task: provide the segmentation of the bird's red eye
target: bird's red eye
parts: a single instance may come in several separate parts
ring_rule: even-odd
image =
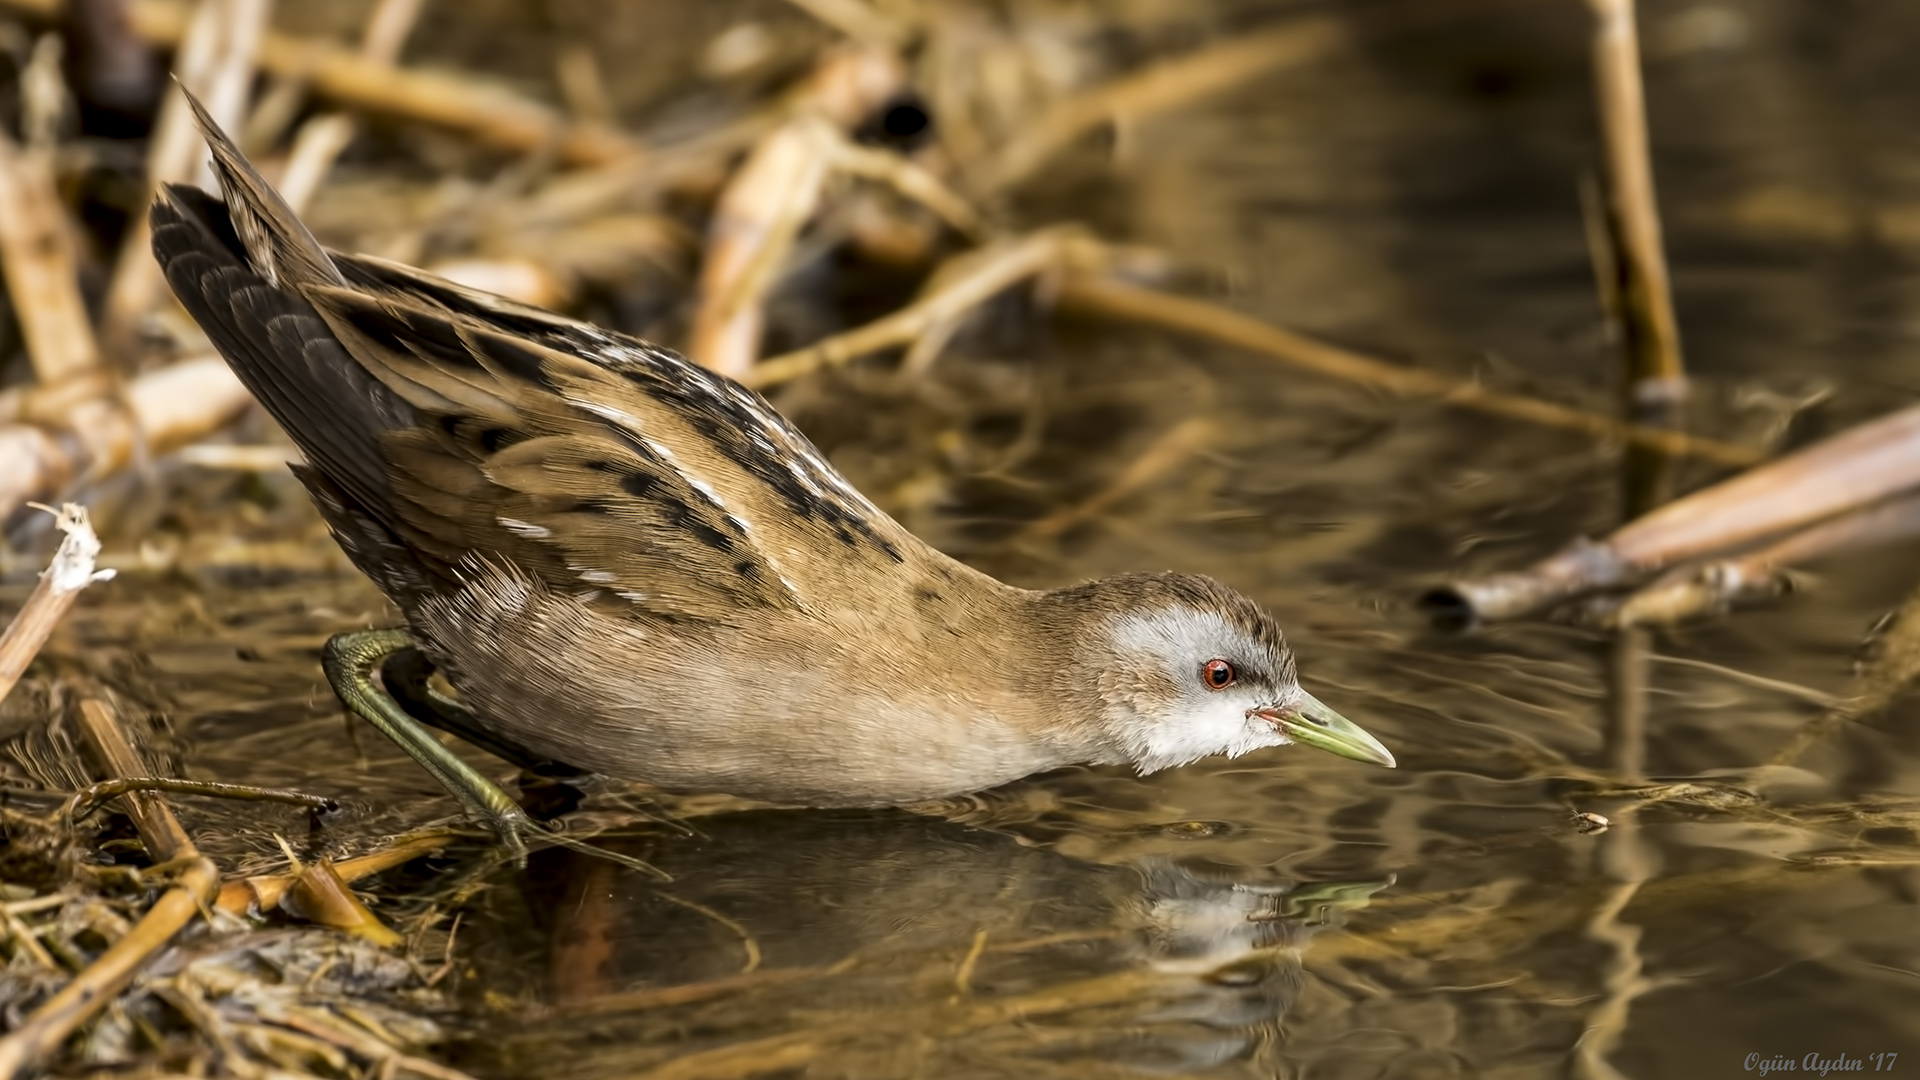
[[[1237,673],[1233,665],[1222,659],[1212,659],[1205,664],[1202,671],[1203,680],[1210,689],[1217,690],[1229,687],[1236,681]]]

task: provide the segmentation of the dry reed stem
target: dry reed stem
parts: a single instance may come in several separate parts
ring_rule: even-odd
[[[802,227],[812,217],[828,173],[829,160],[821,145],[820,120],[802,118],[769,134],[753,150],[722,192],[711,217],[699,288],[700,296],[686,350],[693,361],[737,379],[750,369],[758,353],[764,321],[763,301]]]
[[[557,112],[495,85],[445,73],[405,70],[374,62],[339,44],[268,31],[261,42],[258,59],[261,69],[276,76],[307,80],[314,92],[340,105],[418,121],[458,132],[486,145],[505,150],[527,152],[551,148],[564,163],[579,165],[605,164],[646,152],[643,144],[616,130],[568,123]],[[189,6],[176,0],[134,0],[130,13],[135,33],[157,46],[174,47],[188,36]],[[0,0],[0,6],[49,18],[59,11],[61,0]]]
[[[1587,0],[1596,20],[1593,47],[1598,99],[1605,148],[1607,191],[1625,273],[1624,312],[1634,330],[1628,334],[1631,391],[1636,404],[1655,406],[1668,405],[1685,394],[1685,373],[1653,179],[1633,0]]]
[[[84,507],[68,503],[56,515],[56,527],[65,534],[52,559],[33,590],[0,637],[0,701],[4,701],[84,587],[113,576],[113,571],[96,571],[94,567],[101,545],[89,522]]]
[[[203,858],[159,795],[140,793],[123,796],[143,843],[156,862],[172,862],[182,866],[174,882],[132,928],[4,1038],[0,1038],[0,1080],[11,1080],[27,1070],[37,1068],[71,1033],[113,1001],[157,954],[210,903],[220,887],[219,873],[210,860]],[[151,774],[109,704],[98,697],[85,697],[79,705],[80,732],[110,774],[125,777]]]
[[[741,381],[759,390],[884,349],[910,344],[924,334],[968,312],[999,293],[1028,278],[1093,255],[1095,246],[1079,226],[1057,226],[960,254],[936,271],[923,295],[901,309],[868,324],[758,364],[741,376]]]
[[[81,434],[79,444],[57,438],[31,425],[0,426],[0,519],[27,501],[63,487],[81,474],[101,477],[131,461],[137,449],[160,454],[200,438],[221,427],[253,400],[219,356],[204,354],[143,374],[127,386],[118,405],[92,398],[65,419]]]
[[[970,208],[935,179],[893,155],[852,147],[842,132],[904,86],[905,70],[891,54],[856,48],[828,50],[788,104],[794,116],[762,137],[723,188],[711,216],[698,289],[699,297],[686,352],[695,362],[738,379],[757,360],[764,323],[764,304],[804,225],[816,214],[829,173],[838,168],[879,175],[911,197],[917,196],[936,209],[970,214]],[[874,155],[893,160],[891,165],[873,161]]]
[[[1551,427],[1556,427],[1728,465],[1750,465],[1765,458],[1764,452],[1734,444],[1631,424],[1566,406],[1496,391],[1455,376],[1394,365],[1297,334],[1205,301],[1181,297],[1090,274],[1069,274],[1057,294],[1064,308],[1174,330],[1266,355],[1303,369],[1410,398],[1432,398],[1449,405]]]
[[[1895,542],[1920,535],[1920,496],[1905,496],[1823,522],[1755,550],[1725,559],[1677,568],[1618,601],[1590,609],[1598,624],[1609,627],[1671,624],[1706,613],[1723,610],[1742,598],[1776,593],[1786,588],[1786,569],[1837,552]]]
[[[222,126],[237,131],[253,75],[260,40],[270,8],[269,0],[203,0],[184,31],[175,65],[179,85],[169,87],[154,128],[147,155],[149,198],[163,183],[192,182],[209,189],[214,182],[201,137],[179,86],[191,86]],[[111,354],[118,355],[136,342],[139,323],[155,305],[161,280],[159,267],[152,255],[147,215],[140,213],[131,217],[118,254],[101,315],[101,336]],[[129,365],[132,357],[121,357],[122,365]]]
[[[309,120],[298,132],[277,189],[296,215],[302,213],[329,173],[338,156],[352,140],[357,126],[355,118],[343,113],[332,113]],[[380,0],[363,31],[359,55],[369,62],[390,67],[395,64],[406,41],[418,19],[424,0]]]
[[[858,146],[816,117],[804,116],[771,133],[754,150],[723,191],[712,216],[701,278],[701,298],[690,335],[688,355],[703,365],[738,379],[757,359],[764,320],[764,304],[803,227],[816,214],[829,174],[838,171],[886,183],[902,196],[921,204],[959,232],[975,236],[981,228],[978,212],[936,176],[895,153]]]
[[[1729,549],[1879,501],[1920,485],[1920,405],[1861,425],[1668,504],[1627,524],[1599,543],[1582,540],[1523,571],[1452,582],[1436,593],[1435,602],[1464,617],[1499,619],[1526,613],[1582,592],[1617,586],[1675,563]]]
[[[100,356],[79,284],[70,220],[56,192],[52,149],[39,146],[23,148],[0,132],[0,264],[4,264],[6,284],[38,382],[45,387],[59,386],[99,370]]]

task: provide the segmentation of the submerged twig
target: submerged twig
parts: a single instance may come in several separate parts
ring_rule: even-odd
[[[1905,601],[1873,643],[1872,655],[1855,680],[1854,692],[1802,727],[1768,759],[1767,765],[1793,765],[1809,749],[1845,725],[1882,711],[1920,678],[1920,591],[1915,591]]]
[[[1081,502],[1066,505],[1028,524],[1022,531],[1021,536],[1039,539],[1053,539],[1096,517],[1118,503],[1158,480],[1202,451],[1218,434],[1218,426],[1211,418],[1197,417],[1186,420],[1159,437],[1117,475],[1108,486]]]
[[[290,790],[222,782],[189,780],[167,777],[145,776],[119,778],[94,784],[75,794],[69,801],[67,814],[76,819],[84,817],[106,801],[131,792],[152,791],[251,801],[271,802],[302,807],[314,811],[330,811],[339,807],[334,799]]]

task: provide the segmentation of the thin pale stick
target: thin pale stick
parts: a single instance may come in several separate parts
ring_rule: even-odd
[[[1653,179],[1633,0],[1587,0],[1596,20],[1593,43],[1595,73],[1606,160],[1607,191],[1626,277],[1623,314],[1632,321],[1635,331],[1627,336],[1634,399],[1642,404],[1661,405],[1684,395],[1685,373]]]
[[[89,523],[85,509],[75,504],[66,504],[56,516],[56,525],[65,535],[46,570],[20,610],[0,636],[0,701],[4,701],[57,625],[85,586],[112,576],[112,571],[97,572],[93,567],[101,546]]]
[[[1765,458],[1764,452],[1739,445],[1635,425],[1561,405],[1501,392],[1449,375],[1390,364],[1268,324],[1211,303],[1154,291],[1093,274],[1070,274],[1060,289],[1059,304],[1069,309],[1153,325],[1244,348],[1320,374],[1412,398],[1433,398],[1452,406],[1646,446],[1727,465],[1750,465]]]
[[[946,283],[902,308],[869,324],[758,364],[744,374],[740,380],[758,389],[776,385],[877,351],[911,343],[929,330],[975,307],[1012,286],[1060,264],[1072,239],[1085,235],[1077,227],[1065,226],[1039,231],[1022,238],[955,256],[955,262],[965,267],[965,273],[952,273],[945,267],[934,276]]]

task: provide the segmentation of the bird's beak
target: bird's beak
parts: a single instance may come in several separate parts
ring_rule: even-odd
[[[1256,710],[1257,714],[1268,720],[1293,741],[1318,748],[1340,756],[1391,768],[1396,767],[1395,758],[1387,748],[1358,725],[1348,720],[1312,696],[1303,692],[1299,701],[1289,706]]]

